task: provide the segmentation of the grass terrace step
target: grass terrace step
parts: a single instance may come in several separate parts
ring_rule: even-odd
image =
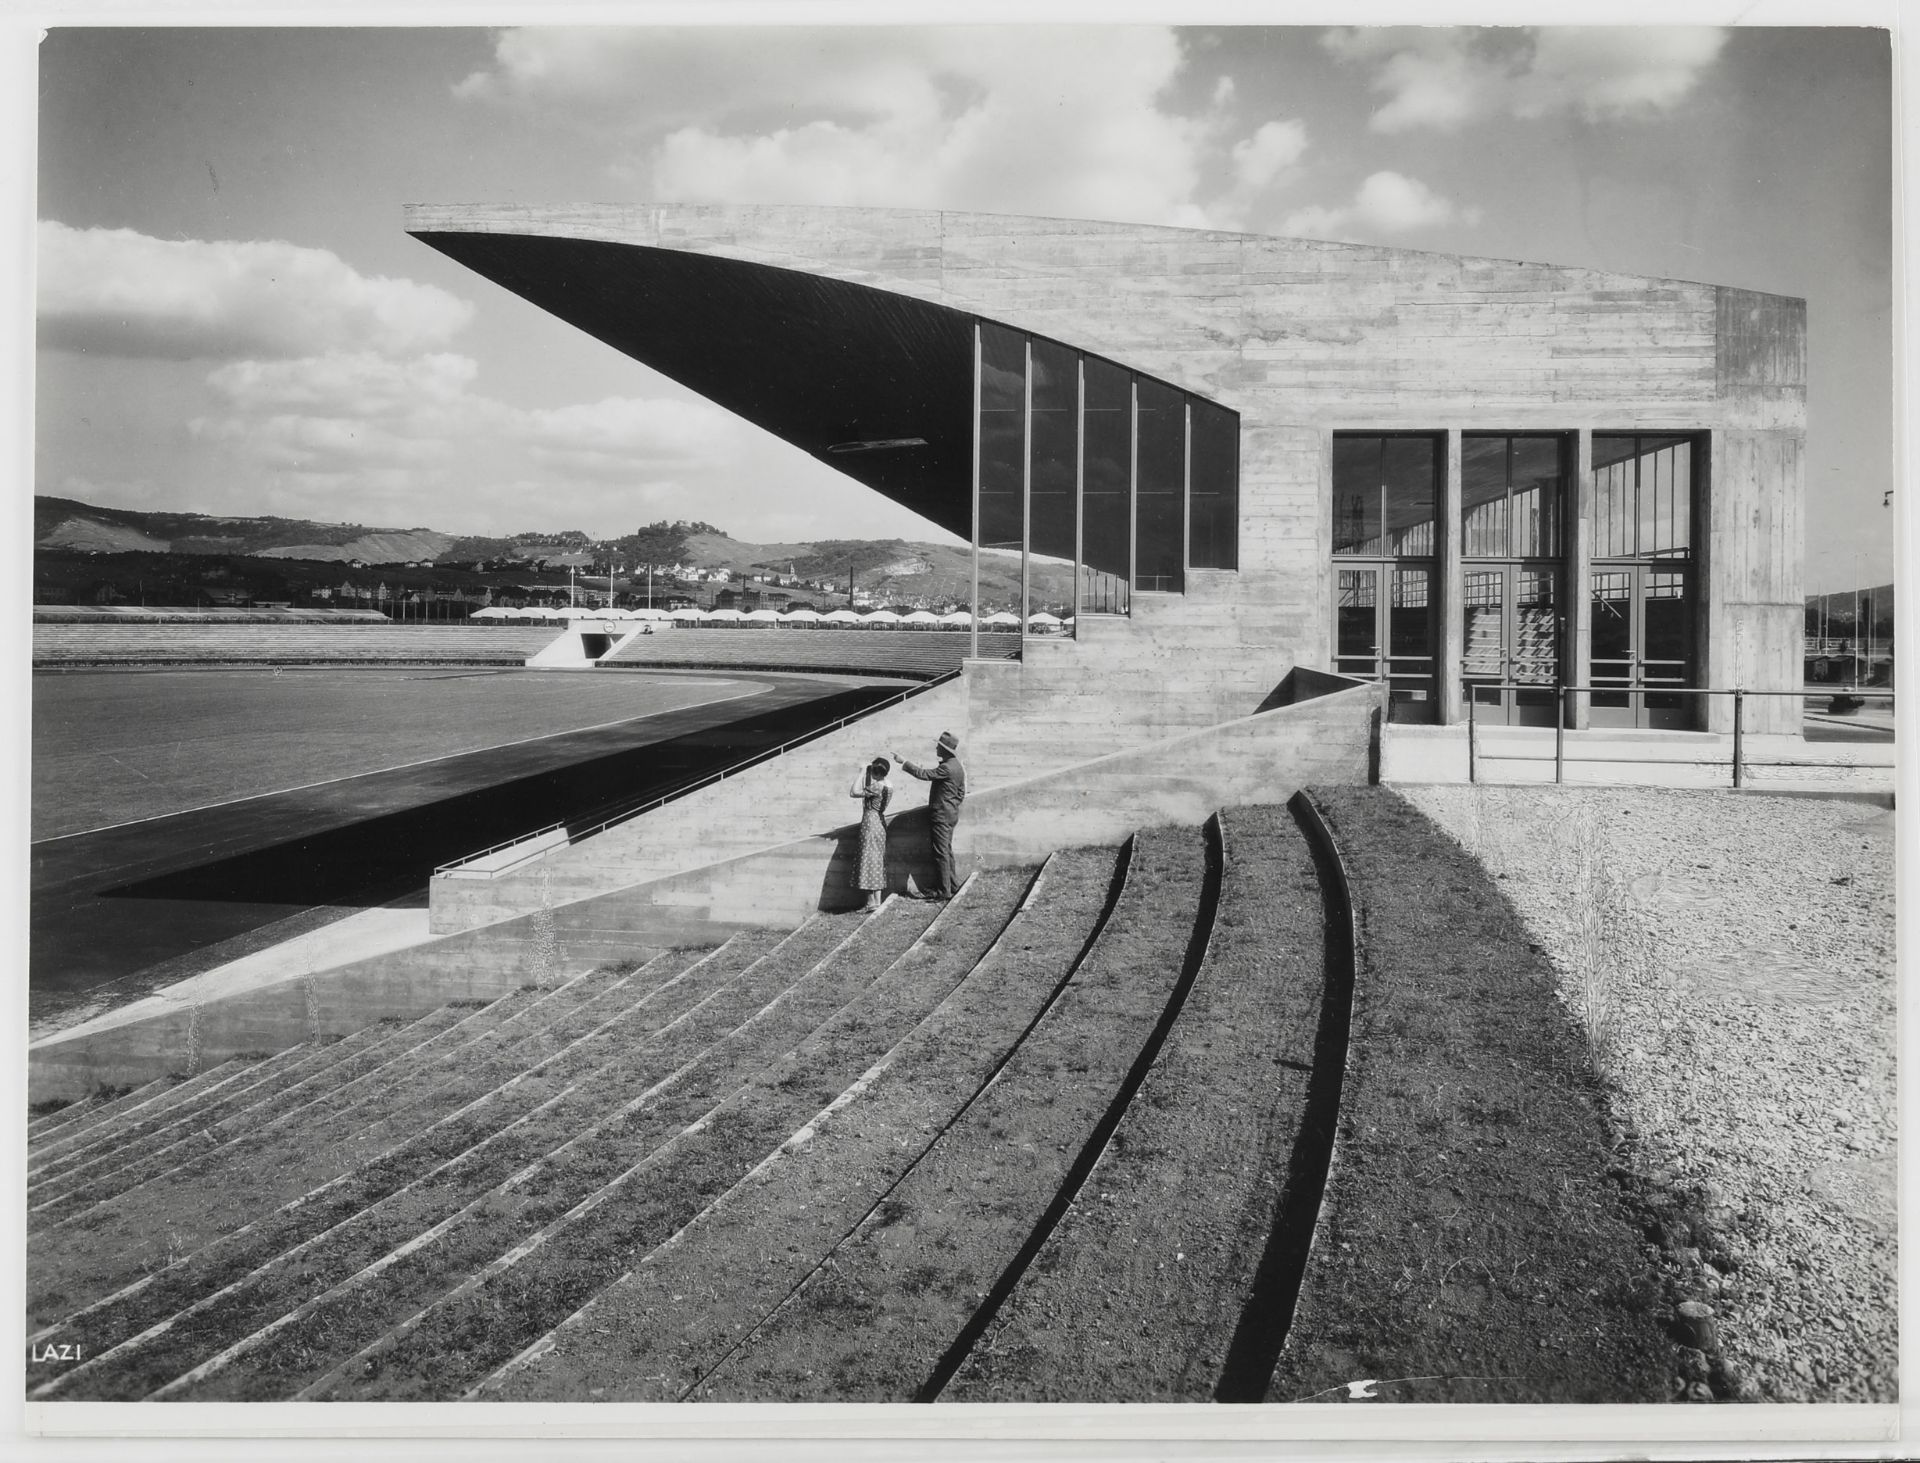
[[[253,1121],[295,1108],[384,1064],[462,1018],[467,1012],[443,1007],[410,1021],[385,1020],[330,1045],[311,1068],[254,1084],[243,1090],[223,1090],[210,1094],[205,1104],[191,1103],[185,1113],[168,1112],[137,1123],[113,1138],[63,1156],[29,1184],[30,1227],[43,1227],[174,1166],[195,1154],[218,1146],[217,1130],[232,1118]]]
[[[440,1296],[335,1367],[302,1393],[301,1398],[456,1397],[560,1321],[705,1207],[840,1092],[946,997],[1000,935],[1032,880],[1031,869],[976,873],[906,954],[796,1047],[758,1071],[747,1085],[680,1128],[612,1153],[603,1143],[543,1166],[513,1197],[519,1213],[489,1215],[442,1258],[430,1259],[428,1280]],[[406,1284],[401,1291],[418,1295],[426,1286]]]
[[[635,1011],[642,1027],[660,1018],[644,1000],[674,968],[664,957],[627,976],[605,969],[546,992],[534,987],[492,1003],[407,1056],[402,1071],[385,1066],[293,1110],[247,1125],[246,1114],[228,1120],[212,1135],[222,1141],[142,1185],[127,1201],[135,1211],[162,1208],[175,1228],[196,1220],[198,1232],[227,1227],[300,1195],[403,1144],[450,1112],[479,1099],[506,1083],[538,1074],[541,1062],[603,1027],[632,1026]]]
[[[442,1069],[447,1059],[457,1060],[474,1041],[511,1038],[541,1029],[581,1003],[597,997],[626,973],[610,967],[580,973],[552,985],[530,985],[488,1002],[456,1001],[422,1019],[440,1028],[409,1049],[390,1043],[383,1048],[384,1061],[372,1062],[361,1056],[356,1071],[331,1089],[330,1096],[339,1105],[372,1091],[388,1092],[396,1075],[389,1064],[404,1054],[407,1068],[401,1079]],[[174,1112],[170,1123],[157,1122],[146,1131],[133,1130],[120,1139],[139,1136],[144,1153],[154,1155],[184,1132],[203,1132],[225,1117],[252,1118],[229,1126],[254,1131],[274,1117],[279,1106],[264,1099],[294,1084],[259,1085],[237,1097],[252,1097],[244,1112],[230,1105],[217,1109],[203,1105]],[[304,1086],[299,1090],[308,1099],[326,1087]]]
[[[1256,1285],[1288,1184],[1291,1161],[1304,1118],[1327,982],[1324,908],[1311,848],[1287,809],[1269,806],[1222,813],[1223,887],[1206,958],[1158,1056],[1075,1200],[944,1391],[942,1401],[1200,1402],[1214,1397],[1231,1350],[1254,1356],[1256,1400],[1271,1373],[1276,1343],[1273,1286]],[[1317,1175],[1300,1176],[1317,1198]]]
[[[534,1074],[537,1080],[558,1081],[566,1068],[547,1066],[551,1059],[592,1038],[642,1039],[697,998],[720,976],[715,970],[708,980],[677,984],[664,1001],[653,1000],[661,984],[679,969],[671,960],[657,959],[627,974],[617,965],[559,990],[491,1031],[370,1090],[369,1077],[301,1111],[301,1128],[322,1125],[335,1129],[336,1137],[301,1149],[299,1133],[287,1134],[287,1145],[301,1156],[306,1185],[370,1160],[446,1114],[520,1074]]]
[[[238,1097],[201,1112],[195,1103],[186,1116],[151,1136],[131,1136],[96,1158],[29,1190],[29,1213],[39,1228],[61,1221],[159,1175],[265,1129],[275,1122],[302,1114],[333,1093],[376,1072],[387,1078],[411,1063],[433,1039],[473,1014],[471,1008],[446,1006],[398,1026],[385,1038],[256,1103]]]
[[[1349,1052],[1333,1164],[1291,1327],[1267,1396],[1272,1402],[1343,1396],[1347,1380],[1379,1377],[1382,1400],[1608,1404],[1667,1400],[1680,1369],[1677,1345],[1665,1334],[1662,1284],[1625,1195],[1609,1182],[1603,1095],[1584,1037],[1559,998],[1554,970],[1483,866],[1400,797],[1384,788],[1315,788],[1344,858],[1361,933]]]
[[[776,1154],[539,1343],[478,1389],[483,1397],[548,1400],[674,1400],[723,1358],[873,1207],[983,1085],[1060,988],[1091,941],[1113,893],[1118,849],[1073,850],[1052,856],[996,945],[949,996],[850,1089],[778,1149]]]
[[[111,1090],[98,1090],[77,1099],[53,1099],[48,1102],[31,1105],[29,1109],[28,1135],[30,1142],[93,1112],[116,1098]],[[159,1078],[135,1090],[145,1095],[168,1084],[170,1078]]]
[[[167,1284],[163,1297],[132,1296],[91,1323],[113,1335],[138,1335],[138,1326],[158,1320],[163,1329],[66,1377],[60,1395],[138,1397],[199,1367],[214,1375],[234,1356],[250,1353],[251,1366],[227,1378],[274,1390],[274,1368],[291,1342],[300,1357],[315,1332],[307,1317],[325,1312],[318,1298],[504,1180],[565,1142],[592,1142],[595,1128],[628,1101],[659,1089],[661,1073],[685,1068],[686,1059],[781,994],[851,927],[859,939],[861,916],[822,916],[784,938],[767,931],[737,936],[655,996],[683,987],[675,1002],[681,1014],[644,1036],[607,1028],[546,1064],[568,1086],[508,1120],[498,1113],[454,1115],[431,1150],[390,1154],[303,1208],[274,1215],[249,1246],[221,1243],[196,1259],[197,1275]],[[605,1065],[587,1070],[589,1056]]]
[[[551,988],[528,987],[486,1004],[454,1003],[422,1021],[441,1022],[439,1030],[411,1047],[388,1043],[383,1062],[366,1055],[356,1058],[357,1072],[338,1082],[314,1081],[219,1119],[192,1108],[172,1126],[148,1138],[149,1157],[126,1172],[140,1182],[160,1171],[167,1155],[182,1163],[278,1130],[297,1115],[307,1167],[325,1166],[329,1141],[353,1143],[363,1153],[382,1135],[382,1119],[412,1122],[418,1117],[410,1101],[433,1102],[450,1077],[497,1069],[502,1061],[523,1067],[528,1044],[546,1040],[563,1041],[590,1029],[657,981],[622,965],[589,970]]]
[[[132,1089],[118,1092],[111,1089],[98,1090],[81,1098],[42,1108],[38,1115],[29,1117],[28,1132],[30,1158],[35,1148],[42,1147],[57,1133],[66,1136],[79,1133],[89,1126],[128,1107],[141,1104],[167,1092],[189,1079],[177,1074],[169,1074]],[[244,1059],[236,1059],[220,1068],[244,1067],[249,1063]],[[222,1077],[233,1074],[229,1071],[222,1071]]]
[[[368,1029],[345,1038],[325,1037],[293,1046],[264,1059],[237,1058],[190,1077],[168,1076],[125,1096],[111,1112],[103,1109],[94,1122],[79,1126],[70,1132],[53,1134],[30,1157],[29,1180],[61,1170],[85,1151],[96,1155],[107,1151],[138,1126],[177,1120],[182,1104],[227,1098],[251,1090],[263,1095],[320,1070],[343,1053],[335,1050],[350,1039],[354,1050],[390,1034],[391,1028]]]
[[[629,1033],[618,1022],[541,1063],[499,1080],[498,1070],[473,1073],[471,1101],[354,1170],[309,1190],[264,1164],[232,1162],[233,1152],[217,1153],[117,1197],[46,1240],[30,1239],[28,1272],[35,1286],[29,1312],[39,1325],[64,1315],[115,1341],[170,1311],[151,1308],[171,1302],[173,1310],[372,1204],[553,1099],[550,1080],[576,1080],[615,1057],[613,1042]],[[628,1012],[643,1027],[661,1024],[736,976],[769,942],[750,935],[702,955],[686,952],[664,956],[647,968],[667,978]],[[276,1127],[298,1153],[306,1129],[282,1123]],[[69,1314],[105,1299],[112,1302],[104,1313]],[[190,1287],[207,1274],[220,1276],[197,1291]],[[114,1298],[123,1286],[139,1286],[139,1294]]]
[[[986,1300],[1014,1267],[1055,1203],[1070,1197],[1076,1177],[1089,1165],[1133,1070],[1176,1001],[1193,944],[1208,912],[1209,859],[1202,832],[1191,829],[1146,830],[1135,838],[1125,887],[1099,938],[1052,1006],[989,1085],[860,1226],[732,1356],[688,1395],[695,1400],[909,1400],[923,1394]]]
[[[244,1073],[260,1071],[264,1061],[290,1062],[312,1053],[312,1046],[304,1043],[270,1057],[239,1056],[194,1075],[169,1074],[116,1097],[98,1096],[83,1099],[29,1126],[29,1170],[39,1170],[52,1155],[81,1147],[104,1134],[105,1125],[136,1110],[148,1115],[197,1096]]]

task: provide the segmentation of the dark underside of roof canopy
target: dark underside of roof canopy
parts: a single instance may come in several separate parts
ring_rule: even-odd
[[[533,235],[424,232],[415,237],[511,291],[962,537],[971,536],[972,316],[902,295],[793,270],[667,249]]]

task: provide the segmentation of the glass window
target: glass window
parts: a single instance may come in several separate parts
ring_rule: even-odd
[[[980,320],[978,329],[978,539],[983,550],[1020,551],[1074,566],[1078,605],[1090,612],[1124,612],[1133,587],[1183,591],[1186,566],[1237,569],[1239,421],[1236,413],[1062,344]]]
[[[1078,423],[1079,365],[1077,353],[1057,343],[1036,338],[1032,342],[1032,375],[1030,542],[1032,553],[1072,562],[1075,556],[1075,495],[1078,473]]]
[[[1529,436],[1510,439],[1510,553],[1516,557],[1557,557],[1561,555],[1564,493],[1564,439],[1557,436]]]
[[[1158,382],[1136,378],[1137,457],[1135,583],[1137,589],[1177,591],[1183,589],[1186,406],[1182,394]]]
[[[1437,513],[1440,460],[1439,444],[1431,437],[1391,437],[1384,439],[1382,448],[1383,516],[1388,554],[1398,557],[1431,557],[1437,553],[1435,529]]]
[[[1558,557],[1562,552],[1564,484],[1564,440],[1556,435],[1468,435],[1462,438],[1462,551],[1468,558],[1531,557]]]
[[[1338,433],[1333,442],[1334,554],[1379,557],[1431,557],[1436,553],[1435,526],[1438,493],[1439,443],[1430,436],[1385,436]]]
[[[1508,439],[1501,437],[1463,436],[1461,449],[1462,553],[1468,557],[1504,556],[1507,552],[1508,532],[1507,476],[1508,472]]]
[[[1195,399],[1190,402],[1188,566],[1199,568],[1237,569],[1237,493],[1239,462],[1239,420],[1237,414],[1211,402]]]
[[[1340,569],[1337,577],[1336,655],[1340,658],[1335,669],[1370,677],[1379,674],[1378,655],[1379,646],[1377,604],[1378,570],[1370,568]]]
[[[1559,621],[1557,607],[1557,570],[1515,567],[1514,571],[1516,590],[1510,671],[1511,679],[1524,685],[1553,686],[1558,684]]]
[[[1084,419],[1083,557],[1087,566],[1099,574],[1126,580],[1131,572],[1131,383],[1127,372],[1109,362],[1090,357],[1084,361],[1085,412]]]
[[[1382,552],[1380,517],[1380,451],[1383,438],[1336,436],[1333,443],[1333,553],[1376,556]]]
[[[985,322],[981,323],[979,536],[981,548],[1020,550],[1022,545],[1023,481],[1025,455],[1025,372],[1026,340],[1022,334]]]
[[[1683,435],[1593,434],[1594,557],[1598,558],[1689,558],[1693,510],[1693,440]]]

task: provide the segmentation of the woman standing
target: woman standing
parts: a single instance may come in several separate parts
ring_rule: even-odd
[[[884,817],[893,791],[887,780],[892,764],[884,757],[876,757],[868,766],[856,775],[850,787],[850,796],[861,799],[860,852],[855,886],[867,893],[865,908],[871,910],[879,908],[886,883],[886,828]]]

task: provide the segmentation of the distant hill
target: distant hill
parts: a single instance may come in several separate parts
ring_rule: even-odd
[[[37,534],[37,547],[98,553],[109,552],[168,552],[171,540],[156,538],[132,526],[78,515],[57,519],[47,531]]]
[[[113,509],[57,497],[35,496],[35,547],[100,552],[148,551],[181,554],[258,556],[344,562],[358,558],[370,564],[433,560],[459,540],[457,536],[423,528],[399,530],[273,517],[235,517]]]
[[[371,532],[339,544],[317,543],[271,547],[254,551],[256,557],[345,562],[357,558],[371,565],[438,559],[456,540],[455,536],[430,530],[413,530],[405,532]]]
[[[1870,626],[1874,635],[1884,638],[1893,635],[1895,624],[1895,586],[1890,584],[1806,596],[1808,634],[1817,634],[1823,622],[1830,636],[1844,637],[1850,634],[1858,612],[1863,632]]]
[[[423,561],[448,566],[511,560],[550,569],[592,563],[595,555],[529,534],[510,537],[456,535],[426,528],[392,529],[271,517],[232,517],[105,508],[66,498],[35,496],[35,548],[69,554],[153,553],[346,563],[357,558],[372,567]],[[824,602],[844,593],[849,573],[879,603],[966,602],[971,596],[971,560],[966,547],[891,539],[774,543],[740,542],[704,523],[694,532],[668,534],[686,563],[739,575],[766,574],[832,582],[836,590],[812,596]],[[1011,605],[1019,593],[1020,555],[993,552],[981,555],[982,605]],[[1035,558],[1030,570],[1037,602],[1063,607],[1072,597],[1072,566]],[[602,546],[600,561],[634,562],[633,539]]]

